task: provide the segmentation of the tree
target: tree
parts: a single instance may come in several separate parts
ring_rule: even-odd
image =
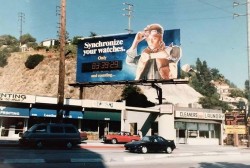
[[[97,33],[91,31],[90,33],[90,37],[98,36],[97,35]]]
[[[14,46],[18,45],[18,40],[14,37],[10,35],[4,35],[0,36],[0,46],[5,45],[10,46]]]
[[[81,36],[75,36],[74,38],[73,36],[72,43],[73,45],[77,45],[79,41],[80,38],[84,38]]]
[[[126,100],[126,104],[127,106],[142,107],[151,107],[155,105],[155,104],[147,100],[147,97],[144,95],[139,87],[131,85],[127,85],[129,86],[125,86],[125,88],[124,88],[121,96],[122,98],[122,100]]]
[[[29,34],[25,34],[21,36],[20,39],[20,43],[22,44],[26,44],[30,42],[36,42],[36,39]]]
[[[242,90],[238,89],[235,88],[235,89],[230,90],[230,95],[229,96],[234,98],[239,97],[245,97],[244,92]]]
[[[210,109],[216,108],[216,109],[220,108],[223,110],[229,110],[230,108],[228,104],[219,100],[219,93],[218,95],[217,90],[214,86],[212,82],[213,80],[220,81],[220,80],[225,81],[224,76],[220,74],[218,69],[209,69],[209,67],[207,65],[206,61],[200,62],[202,61],[198,58],[196,62],[196,65],[197,73],[191,76],[190,83],[190,84],[197,92],[201,93],[204,97],[200,98],[199,101],[203,108],[212,108]]]

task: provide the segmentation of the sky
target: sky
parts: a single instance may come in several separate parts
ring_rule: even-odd
[[[146,0],[66,0],[66,29],[71,39],[75,36],[89,37],[91,31],[99,35],[103,35],[127,33],[128,25],[128,17],[122,14],[128,14],[128,11],[122,10],[129,7],[123,4],[125,2],[133,5],[132,10],[133,10],[130,24],[134,34],[143,29],[147,24],[157,23],[161,24],[165,30],[180,29],[181,35],[181,45],[183,54],[181,61],[181,65],[189,64],[194,66],[198,57],[202,61],[206,61],[209,68],[215,68],[231,82],[235,84],[239,89],[244,89],[244,84],[248,77],[247,33],[246,0],[155,0],[153,1]],[[18,39],[20,35],[21,25],[20,13],[24,14],[22,25],[22,34],[30,33],[36,39],[38,43],[44,40],[58,38],[59,8],[61,0],[0,0],[0,35],[12,35]],[[233,17],[234,12],[243,16],[238,17]],[[233,7],[233,2],[237,2],[241,5]]]

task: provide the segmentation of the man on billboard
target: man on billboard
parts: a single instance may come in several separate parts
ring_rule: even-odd
[[[178,69],[177,65],[181,57],[181,48],[177,46],[173,46],[173,44],[166,46],[163,40],[163,36],[164,30],[162,26],[158,24],[152,24],[145,27],[144,30],[137,33],[131,46],[127,51],[127,55],[126,60],[127,64],[133,65],[137,65],[136,71],[135,80],[146,79],[158,79],[167,80],[177,78]],[[137,54],[137,48],[138,44],[145,40],[148,46],[142,51],[140,55]]]

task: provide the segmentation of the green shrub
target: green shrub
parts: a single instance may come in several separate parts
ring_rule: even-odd
[[[10,55],[10,54],[7,49],[3,49],[5,50],[0,51],[0,67],[2,67],[6,66],[8,62],[7,61],[7,60]]]
[[[44,56],[39,54],[34,54],[36,55],[30,55],[26,61],[25,64],[26,67],[30,69],[34,69],[42,60],[43,62]]]

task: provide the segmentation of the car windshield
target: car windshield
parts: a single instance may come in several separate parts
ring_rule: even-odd
[[[142,138],[142,141],[149,142],[150,142],[150,137],[146,136]]]
[[[31,132],[35,130],[37,126],[36,124],[34,125],[26,131]]]

